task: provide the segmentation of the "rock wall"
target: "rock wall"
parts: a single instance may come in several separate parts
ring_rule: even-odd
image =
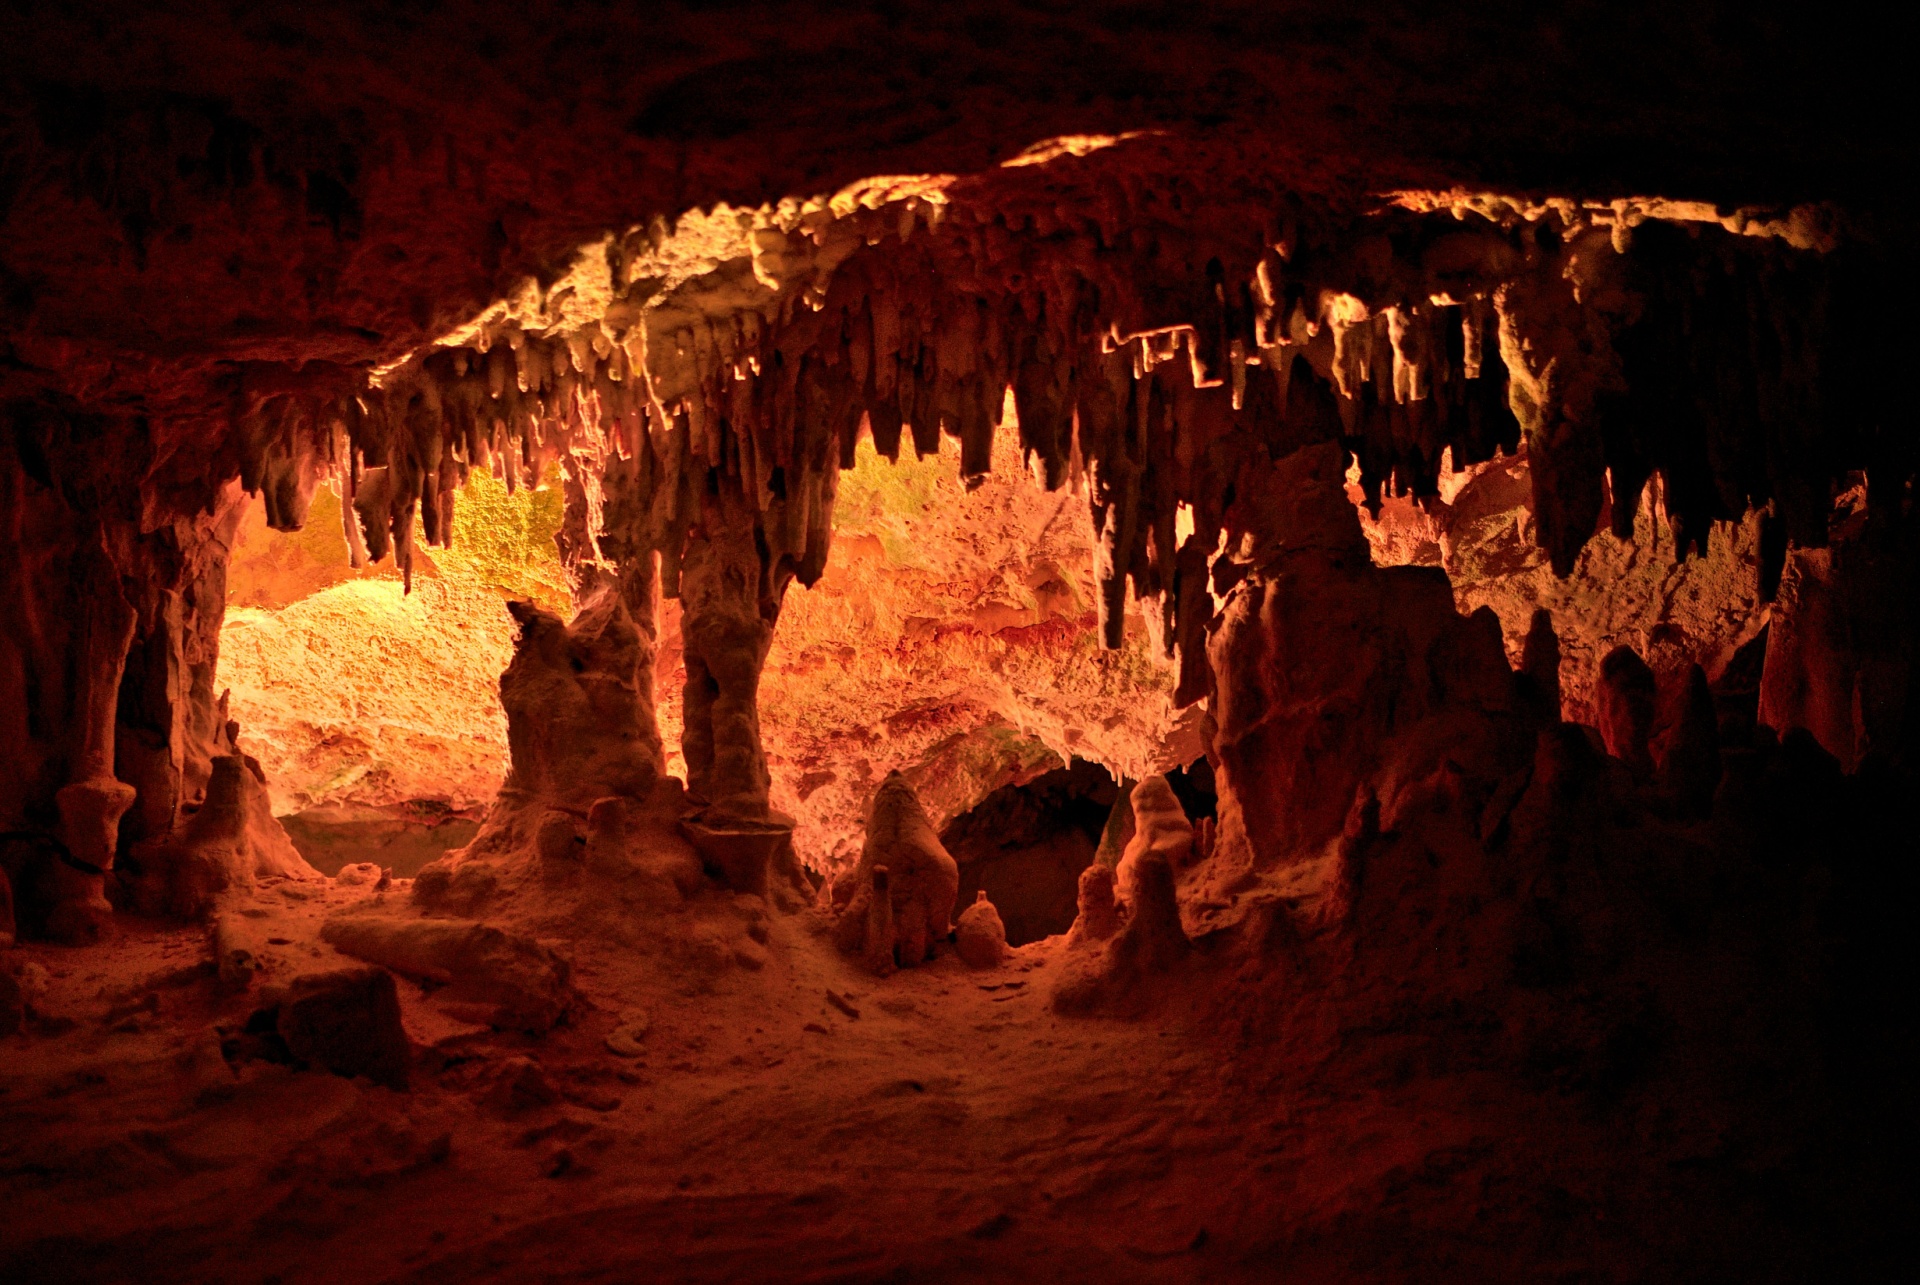
[[[1683,555],[1675,543],[1675,530],[1651,488],[1642,494],[1628,537],[1604,531],[1585,543],[1566,577],[1556,576],[1544,551],[1534,542],[1537,520],[1525,451],[1440,477],[1438,494],[1421,503],[1406,497],[1384,500],[1376,514],[1361,511],[1361,523],[1376,564],[1436,566],[1446,570],[1462,612],[1488,606],[1499,617],[1510,661],[1518,667],[1535,611],[1546,610],[1558,638],[1562,714],[1569,722],[1595,723],[1593,688],[1601,658],[1616,646],[1631,646],[1661,674],[1676,673],[1697,662],[1717,682],[1740,648],[1755,640],[1772,615],[1759,579],[1762,517],[1757,513],[1711,526],[1703,548]],[[1351,470],[1348,493],[1358,505],[1364,500]],[[1612,527],[1611,511],[1603,508],[1598,525]]]
[[[114,487],[121,468],[103,424],[83,418],[53,419],[9,406],[0,474],[0,518],[14,554],[6,562],[14,610],[0,629],[0,713],[13,765],[0,795],[0,826],[8,834],[5,874],[16,886],[17,914],[39,931],[63,940],[90,941],[104,931],[112,898],[151,908],[203,913],[213,892],[261,874],[310,874],[266,810],[255,766],[240,759],[226,705],[213,694],[227,554],[244,502],[238,488],[203,479],[198,514],[149,525],[138,506],[144,497]],[[167,887],[185,882],[200,890],[169,894]]]
[[[1530,708],[1508,665],[1497,618],[1485,609],[1461,617],[1444,573],[1430,568],[1373,566],[1354,510],[1344,497],[1342,452],[1329,444],[1304,448],[1278,462],[1260,492],[1269,497],[1255,543],[1261,550],[1227,600],[1208,645],[1215,681],[1209,700],[1216,726],[1210,751],[1219,790],[1219,827],[1208,878],[1224,893],[1259,870],[1316,856],[1339,835],[1358,799],[1375,798],[1387,829],[1413,798],[1439,790],[1481,801],[1531,753],[1533,725],[1558,714]]]

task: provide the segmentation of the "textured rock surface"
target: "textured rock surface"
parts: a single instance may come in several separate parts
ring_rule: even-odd
[[[1187,957],[1192,946],[1184,929],[1176,891],[1176,869],[1190,862],[1194,831],[1164,778],[1155,776],[1140,783],[1132,794],[1135,828],[1113,877],[1118,926],[1108,929],[1108,893],[1098,879],[1082,881],[1084,925],[1077,922],[1050,998],[1055,1011],[1068,1014],[1138,1015],[1166,991],[1170,976]]]
[[[428,800],[460,811],[490,804],[508,769],[505,717],[498,698],[498,677],[511,658],[516,627],[503,603],[517,597],[571,615],[572,594],[552,538],[559,526],[562,500],[556,488],[512,494],[483,473],[459,492],[450,546],[420,554],[409,593],[393,560],[355,566],[342,529],[341,505],[329,487],[317,489],[306,527],[296,533],[271,530],[261,505],[250,505],[236,537],[215,689],[229,689],[232,714],[246,728],[244,746],[264,767],[277,814],[284,815],[318,807],[395,808]]]
[[[955,922],[955,952],[970,967],[980,969],[994,967],[1004,961],[1008,953],[1007,931],[997,910],[987,898],[986,892],[981,890],[972,904],[962,911]]]
[[[803,859],[825,874],[840,874],[856,860],[866,799],[889,771],[904,771],[939,829],[999,788],[1024,784],[1079,757],[1132,779],[1191,760],[1201,749],[1194,718],[1172,707],[1172,668],[1155,658],[1144,615],[1133,607],[1124,648],[1109,653],[1098,646],[1090,527],[1082,505],[1066,492],[1049,494],[1021,463],[1017,438],[1009,431],[994,439],[992,472],[971,491],[957,478],[958,443],[944,437],[938,455],[889,463],[864,442],[838,488],[835,549],[819,582],[788,593],[761,685],[762,729],[774,775],[773,806],[797,819],[796,842]]]
[[[1757,515],[1712,527],[1701,552],[1681,559],[1675,546],[1674,527],[1650,490],[1642,494],[1628,539],[1605,533],[1609,518],[1602,514],[1602,532],[1581,548],[1567,577],[1557,578],[1534,538],[1537,519],[1528,460],[1524,453],[1441,477],[1436,498],[1422,507],[1407,499],[1386,500],[1377,518],[1362,512],[1362,524],[1376,563],[1436,565],[1447,570],[1462,612],[1486,605],[1499,615],[1510,660],[1519,667],[1536,611],[1546,611],[1557,636],[1561,713],[1571,721],[1595,722],[1594,688],[1600,660],[1616,646],[1631,646],[1663,676],[1699,663],[1716,680],[1737,651],[1764,627],[1770,614],[1758,581],[1762,519]],[[1363,496],[1355,479],[1348,491],[1359,503]]]
[[[380,968],[343,968],[295,977],[273,998],[273,1029],[295,1060],[348,1077],[361,1076],[395,1089],[406,1089],[410,1078],[411,1048],[404,1031],[393,976]]]
[[[603,796],[645,797],[651,790],[661,768],[660,741],[653,717],[651,640],[635,624],[619,594],[608,593],[580,612],[570,624],[530,603],[512,602],[508,608],[521,627],[513,661],[500,677],[500,697],[507,716],[512,769],[505,788],[512,793],[582,810]]]
[[[518,933],[487,924],[432,920],[345,916],[328,920],[321,933],[322,939],[345,954],[394,971],[442,984],[433,1001],[442,1009],[497,1028],[542,1032],[563,1018],[574,1000],[567,962],[546,947]]]
[[[28,937],[117,938],[86,952],[31,939],[6,951],[0,1274],[10,1280],[615,1277],[666,1259],[688,1280],[970,1275],[985,1279],[1782,1279],[1898,1276],[1912,1106],[1911,891],[1885,840],[1910,813],[1916,440],[1899,410],[1912,256],[1898,100],[1904,44],[1843,13],[1730,4],[1433,10],[1301,0],[1191,12],[957,2],[933,23],[882,7],[539,9],[479,0],[451,7],[34,9],[8,28],[18,72],[0,85],[0,831]],[[426,579],[476,473],[562,497],[554,544],[585,623],[533,615],[507,699],[515,780],[473,842],[404,880],[232,878],[212,929],[105,915],[175,857],[150,904],[203,901],[255,816],[213,668],[241,494],[280,532],[332,509],[351,553]],[[988,495],[1006,443],[1085,526],[1084,581],[982,540],[1007,594],[956,593],[979,633],[902,628],[934,688],[966,668],[1011,670],[891,724],[885,696],[839,703],[876,735],[839,757],[836,715],[782,746],[761,722],[774,623],[830,575],[846,468],[908,442]],[[845,864],[846,806],[889,767],[913,767],[936,814],[1059,763],[1077,733],[1132,781],[1065,940],[1024,944],[989,975],[924,952],[952,911],[952,873],[901,776],[838,916],[721,886],[699,867],[688,821],[783,829],[779,791],[835,775],[812,819],[828,867]],[[543,1036],[476,1025],[381,970],[338,969],[323,926],[343,912],[467,940],[480,929],[575,943],[583,1001]],[[634,766],[656,594],[683,618],[682,781]],[[1152,776],[1173,705],[1216,759],[1217,833]],[[1100,664],[998,638],[1016,589],[1111,650]],[[1595,748],[1601,658],[1623,646],[1646,659],[1615,750]],[[1375,566],[1342,478],[1372,516],[1402,504],[1414,566]],[[1078,684],[1058,718],[1034,696],[1049,665]],[[829,648],[815,656],[890,689],[884,666]],[[943,564],[983,521],[934,529]],[[1158,674],[1127,669],[1131,614]]]
[[[1211,747],[1222,792],[1219,831],[1210,878],[1226,891],[1242,871],[1304,859],[1339,834],[1357,789],[1370,785],[1386,807],[1398,791],[1420,792],[1451,776],[1466,794],[1484,793],[1530,745],[1519,697],[1492,612],[1458,616],[1446,575],[1435,568],[1373,566],[1355,514],[1341,492],[1339,451],[1328,446],[1305,448],[1274,465],[1274,490],[1289,499],[1270,510],[1246,579],[1232,591],[1209,645],[1215,682],[1211,708],[1218,726]]]
[[[913,967],[929,960],[950,931],[958,884],[958,867],[944,849],[910,784],[897,772],[882,782],[871,804],[860,860],[852,870],[834,883],[833,900],[838,916],[834,937],[843,951],[861,958],[876,972],[891,972],[894,966]]]

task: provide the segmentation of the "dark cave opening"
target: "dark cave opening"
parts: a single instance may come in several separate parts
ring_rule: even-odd
[[[953,820],[941,831],[940,840],[960,867],[959,906],[969,906],[983,888],[1005,922],[1009,946],[1024,945],[1067,930],[1074,921],[1079,874],[1095,859],[1100,839],[1121,793],[1107,768],[1076,758],[1068,767],[1056,769],[1025,784],[1002,787]]]
[[[960,876],[959,906],[970,906],[982,889],[1005,921],[1009,946],[1020,946],[1068,931],[1074,922],[1079,874],[1098,858],[1114,865],[1132,832],[1131,782],[1116,782],[1107,768],[1080,758],[1026,783],[1002,787],[948,823],[939,838],[958,864]],[[1204,757],[1163,774],[1189,820],[1198,825],[1216,814],[1212,769]]]

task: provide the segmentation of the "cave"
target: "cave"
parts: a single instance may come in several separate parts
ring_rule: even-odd
[[[1391,6],[896,4],[394,6],[51,7],[14,16],[0,107],[0,1275],[12,1281],[1792,1281],[1903,1276],[1915,1046],[1907,802],[1915,796],[1920,452],[1893,395],[1912,273],[1898,110],[1902,41],[1867,18],[1770,4]]]

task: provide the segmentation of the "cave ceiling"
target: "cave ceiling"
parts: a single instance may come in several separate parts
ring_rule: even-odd
[[[299,526],[318,477],[338,472],[372,553],[446,535],[451,496],[473,466],[532,481],[557,461],[569,472],[568,560],[662,554],[671,595],[682,533],[701,522],[700,464],[747,508],[775,575],[817,578],[826,557],[835,474],[865,424],[885,452],[959,437],[963,475],[984,472],[1010,385],[1024,449],[1048,482],[1090,486],[1107,642],[1114,646],[1125,586],[1159,601],[1169,649],[1180,630],[1177,517],[1198,522],[1193,553],[1263,538],[1234,483],[1300,443],[1338,436],[1359,460],[1364,495],[1431,495],[1448,449],[1456,467],[1527,442],[1542,545],[1563,574],[1605,510],[1630,533],[1638,487],[1656,473],[1683,549],[1704,547],[1706,525],[1763,505],[1797,544],[1823,543],[1832,492],[1862,469],[1885,487],[1911,472],[1908,448],[1868,390],[1891,356],[1883,283],[1899,264],[1889,142],[1862,128],[1888,92],[1858,31],[1765,7],[1693,6],[1682,13],[1505,5],[1440,16],[1413,6],[1217,6],[1198,16],[1148,6],[952,5],[931,25],[894,6],[575,6],[552,12],[482,4],[37,12],[22,19],[4,97],[4,391],[25,463],[147,528],[209,510],[233,477],[264,497],[272,526]]]
[[[836,190],[869,174],[978,172],[1049,136],[1163,128],[1215,143],[1185,165],[1196,174],[1278,174],[1295,190],[1338,195],[1461,184],[1607,198],[1646,191],[1740,205],[1836,199],[1861,207],[1889,199],[1873,178],[1897,164],[1893,142],[1864,127],[1887,90],[1858,52],[1870,42],[1816,16],[1727,3],[1648,12],[1615,6],[1500,4],[1441,14],[1416,5],[1226,4],[1197,14],[1144,5],[952,4],[931,24],[899,5],[510,5],[486,2],[416,6],[332,5],[36,7],[10,21],[10,70],[0,90],[0,226],[9,394],[48,388],[84,404],[190,417],[245,363],[366,365],[391,360],[467,319],[527,275],[561,272],[578,246],[658,214]]]

